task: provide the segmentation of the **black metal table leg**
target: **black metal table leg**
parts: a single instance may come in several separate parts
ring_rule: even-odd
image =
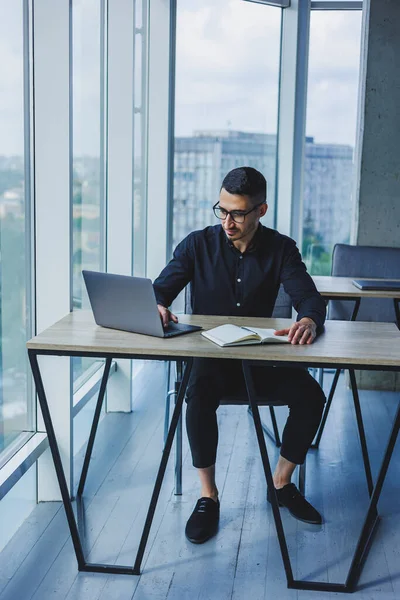
[[[36,352],[32,350],[28,350],[28,355],[44,422],[49,441],[49,445],[54,464],[67,519],[78,564],[78,569],[83,570],[85,563],[85,559],[76,521],[64,472],[57,442],[51,418],[41,375]]]
[[[154,515],[166,468],[182,407],[193,359],[189,358],[185,360],[186,365],[179,391],[156,479],[139,546],[135,561],[134,566],[91,563],[86,562],[81,537],[73,509],[51,417],[37,358],[40,353],[33,350],[28,350],[28,355],[41,408],[61,494],[75,552],[79,571],[119,574],[139,575],[142,560]],[[85,475],[81,479],[81,492],[83,490],[96,432],[107,380],[112,359],[106,355],[106,364],[102,380],[89,442],[85,457],[86,461]],[[82,496],[78,508],[78,513],[83,509]],[[70,356],[69,352],[65,351],[61,355]]]
[[[361,297],[359,297],[354,300],[355,301],[355,305],[354,305],[352,314],[350,320],[351,321],[355,321],[357,317],[359,310],[361,301]]]
[[[377,506],[395,445],[400,427],[400,402],[399,404],[386,448],[375,486],[371,496],[368,510],[352,561],[346,583],[349,587],[353,590],[358,580],[364,560],[365,560],[369,545],[377,519]]]
[[[321,422],[316,436],[315,441],[311,446],[312,449],[318,449],[320,442],[325,426],[326,422],[331,406],[331,405],[336,388],[341,369],[336,370],[329,394],[328,400],[324,410]],[[354,305],[350,321],[355,321],[357,317],[359,310],[361,301],[361,297],[356,298],[349,298],[348,301],[354,301]]]
[[[349,369],[350,380],[354,404],[359,435],[366,478],[369,495],[371,496],[373,489],[373,482],[368,451],[360,404],[354,369]]]
[[[133,570],[136,575],[140,575],[140,568],[154,514],[157,502],[165,472],[170,452],[181,411],[192,366],[193,359],[189,357],[186,361],[186,365],[177,397],[169,431],[165,445],[151,500],[137,554],[135,561]]]
[[[112,358],[110,357],[106,359],[97,402],[88,442],[86,451],[82,470],[78,487],[77,496],[81,496],[83,492],[86,480],[96,434],[104,398],[111,365]]]
[[[286,575],[288,588],[317,591],[324,591],[350,593],[354,591],[360,575],[362,567],[367,555],[372,537],[379,519],[377,512],[377,505],[400,427],[400,403],[398,408],[377,481],[372,493],[368,510],[352,561],[345,583],[318,582],[298,580],[294,579],[284,531],[277,501],[268,454],[262,430],[260,416],[257,404],[250,366],[247,361],[243,360],[242,365],[249,401],[252,408],[257,438],[268,488],[270,492],[272,510],[277,534]]]
[[[330,408],[336,388],[341,371],[341,369],[337,369],[335,373],[334,377],[329,394],[328,398],[318,430],[316,435],[315,442],[311,446],[312,449],[317,449],[319,446],[329,412]]]
[[[246,361],[242,361],[242,365],[249,401],[252,411],[253,418],[267,485],[270,495],[272,509],[282,557],[288,585],[289,588],[294,580],[286,540],[284,532],[277,498],[273,481],[271,469],[258,407],[250,368]]]

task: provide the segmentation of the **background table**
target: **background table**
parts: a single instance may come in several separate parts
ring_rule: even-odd
[[[111,573],[140,574],[140,567],[183,402],[193,358],[198,357],[215,358],[229,358],[242,361],[246,383],[267,484],[271,492],[273,514],[286,574],[288,586],[300,589],[340,591],[345,592],[352,591],[357,583],[372,533],[378,520],[377,505],[400,426],[400,410],[398,409],[375,486],[370,492],[370,503],[345,583],[331,583],[294,580],[278,505],[273,484],[272,475],[250,372],[253,361],[263,361],[270,366],[305,366],[391,370],[400,370],[400,334],[394,324],[332,321],[327,323],[325,332],[311,345],[275,344],[221,348],[205,338],[198,332],[173,338],[163,339],[98,327],[89,311],[78,311],[70,314],[28,342],[27,348],[63,501],[80,570]],[[106,362],[78,491],[77,501],[83,492],[112,358],[137,358],[153,360],[182,360],[186,365],[148,511],[134,566],[94,564],[86,562],[79,528],[73,511],[38,363],[38,356],[47,355],[104,357]],[[182,315],[180,321],[200,325],[207,329],[229,322],[239,325],[280,329],[290,325],[292,320]]]
[[[400,290],[361,290],[352,283],[355,277],[324,276],[313,276],[314,282],[319,292],[327,301],[332,300],[353,301],[354,305],[350,320],[355,321],[357,317],[362,298],[384,299],[392,299],[394,307],[394,315],[397,326],[400,330]],[[315,440],[311,447],[317,449],[320,443],[340,375],[342,369],[336,369],[328,396],[328,400],[326,404],[321,422],[316,435]],[[350,371],[350,383],[353,395],[358,394],[355,375]],[[319,369],[318,382],[323,387],[323,369]],[[273,407],[271,417],[276,424]],[[386,279],[380,279],[368,278],[378,282]],[[275,434],[276,439],[280,446],[279,435]]]
[[[389,299],[393,299],[396,322],[400,330],[400,290],[362,290],[356,287],[351,281],[358,278],[352,277],[322,276],[312,276],[318,291],[327,300],[337,300],[354,301],[355,303],[351,320],[356,319],[360,304],[362,298]],[[386,280],[384,279],[374,279],[377,282]],[[358,279],[373,279],[371,278],[360,278]]]

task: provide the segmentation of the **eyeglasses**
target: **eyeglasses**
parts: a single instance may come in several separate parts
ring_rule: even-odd
[[[251,209],[247,211],[243,211],[237,210],[229,211],[219,206],[219,201],[213,206],[213,210],[216,217],[221,220],[225,220],[227,217],[229,215],[233,221],[239,224],[243,223],[245,221],[245,217],[249,214],[255,210],[260,206],[266,202],[262,202],[256,205]]]

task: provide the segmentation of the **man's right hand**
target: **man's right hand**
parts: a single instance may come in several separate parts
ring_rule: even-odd
[[[172,322],[178,323],[178,319],[170,310],[159,304],[157,304],[158,309],[162,323],[164,328],[167,328],[170,320],[174,321]]]

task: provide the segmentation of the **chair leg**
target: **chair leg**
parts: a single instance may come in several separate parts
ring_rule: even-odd
[[[274,407],[271,405],[269,407],[270,415],[274,433],[275,441],[275,443],[277,447],[281,447],[281,442],[277,423],[276,418]],[[266,426],[263,426],[263,430],[265,431],[264,427]]]
[[[177,426],[175,441],[176,445],[175,464],[175,495],[182,495],[182,444],[183,434],[182,436],[183,420],[182,413],[181,414]],[[183,371],[182,370],[182,362],[177,360],[176,366],[176,370],[175,395],[175,403],[178,396],[178,393],[182,378]]]
[[[395,298],[394,300],[393,298],[395,314],[396,318],[396,324],[399,330],[400,328],[400,300],[399,298]]]
[[[166,382],[166,394],[169,390],[170,383],[171,369],[171,361],[167,361],[167,365]]]
[[[182,495],[182,429],[183,423],[182,414],[181,414],[177,425],[176,436],[176,450],[175,473],[175,495]],[[176,393],[175,398],[175,405],[178,397]]]
[[[176,395],[176,394],[175,390],[171,390],[167,393],[166,398],[165,414],[164,419],[164,445],[165,445],[169,428],[170,410],[170,399],[171,395]]]
[[[323,388],[323,384],[324,370],[325,369],[322,368],[318,369],[318,382],[321,388]]]
[[[304,495],[305,495],[305,490],[306,470],[306,461],[303,462],[303,463],[299,465],[298,470],[298,487],[300,492]]]
[[[170,383],[171,367],[171,361],[167,361],[166,385],[166,404],[165,408],[164,427],[164,445],[165,445],[167,437],[169,427],[170,409],[170,396],[175,393],[175,390],[169,390]]]
[[[329,394],[328,398],[323,414],[320,425],[318,429],[315,441],[311,446],[311,448],[316,449],[318,448],[322,436],[331,405],[336,388],[341,371],[341,369],[337,369],[335,373],[334,377]]]
[[[281,445],[281,442],[275,414],[273,406],[269,406],[271,419],[273,428],[273,433],[266,424],[262,422],[261,425],[264,432],[275,444],[278,449]],[[248,409],[249,414],[253,416],[251,406],[249,406]]]

